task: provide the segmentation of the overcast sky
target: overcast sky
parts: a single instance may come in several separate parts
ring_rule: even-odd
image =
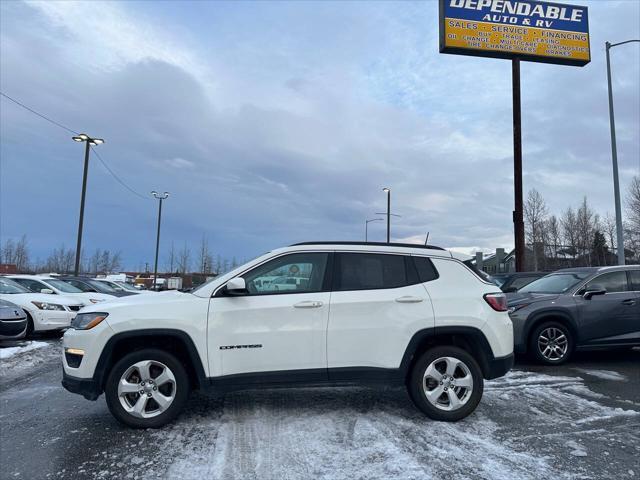
[[[203,235],[207,235],[215,254],[248,258],[278,246],[306,240],[329,239],[363,240],[364,221],[385,210],[384,185],[392,188],[393,211],[403,217],[393,220],[393,239],[422,238],[430,231],[430,242],[447,247],[511,247],[513,206],[511,68],[510,61],[439,54],[437,2],[108,2],[6,2],[1,3],[0,90],[74,130],[107,139],[98,151],[114,172],[144,197],[153,189],[172,192],[163,209],[162,258],[172,240],[178,248],[187,242],[194,251]],[[578,1],[589,6],[592,62],[583,68],[529,63],[522,64],[524,187],[539,189],[554,212],[579,203],[584,194],[599,212],[613,211],[613,201],[604,44],[640,37],[640,1]],[[54,246],[75,247],[84,147],[71,141],[70,134],[1,98],[0,240],[27,235],[33,257],[45,258]],[[83,246],[88,253],[99,247],[122,251],[126,267],[134,268],[153,259],[157,202],[137,197],[117,183],[94,156],[90,167]],[[624,189],[640,170],[640,44],[629,44],[612,50],[620,174]],[[384,222],[370,223],[370,239],[384,240]]]

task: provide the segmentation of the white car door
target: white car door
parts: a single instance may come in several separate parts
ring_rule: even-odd
[[[393,369],[398,368],[410,339],[417,330],[434,327],[434,316],[429,295],[419,280],[417,270],[410,256],[390,254],[356,253],[335,253],[334,278],[327,338],[327,356],[330,378],[337,378],[342,372],[331,369],[367,367]]]
[[[242,275],[247,285],[247,291],[239,295],[228,295],[223,287],[210,301],[208,330],[209,365],[212,376],[274,372],[269,375],[256,375],[252,382],[268,382],[286,374],[289,381],[294,380],[296,375],[305,380],[318,380],[326,378],[326,330],[328,319],[330,292],[326,273],[330,254],[326,252],[306,252],[285,254],[260,265]],[[297,279],[290,290],[274,290],[268,280],[283,276]]]

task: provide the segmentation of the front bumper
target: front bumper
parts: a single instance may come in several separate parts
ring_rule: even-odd
[[[82,395],[85,399],[95,401],[100,396],[102,392],[97,382],[90,378],[87,379],[74,377],[69,375],[65,372],[63,372],[62,386],[69,392]]]
[[[508,372],[511,370],[514,364],[514,353],[506,356],[496,358],[489,360],[488,370],[487,375],[485,378],[489,380],[504,376]]]
[[[21,320],[0,320],[0,339],[18,339],[22,338],[26,335],[27,325],[27,321],[26,317]]]

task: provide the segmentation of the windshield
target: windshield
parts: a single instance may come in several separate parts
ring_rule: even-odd
[[[114,282],[118,285],[123,289],[128,291],[139,292],[139,290],[125,282],[116,281],[118,282]]]
[[[32,293],[28,289],[9,279],[5,278],[0,278],[0,294],[17,294]]]
[[[116,292],[116,290],[103,282],[89,279],[83,281],[89,284],[97,290],[98,292],[110,294]]]
[[[534,281],[519,290],[519,293],[537,293],[560,294],[568,291],[591,274],[588,272],[569,272],[567,273],[558,273],[549,275]]]
[[[116,291],[124,291],[125,289],[121,286],[115,282],[110,281],[108,280],[100,279],[96,279],[95,282],[99,282],[100,283],[104,286],[110,288],[111,288]]]
[[[48,284],[56,289],[66,293],[82,293],[81,290],[68,283],[61,280],[55,279],[42,279],[43,283]]]

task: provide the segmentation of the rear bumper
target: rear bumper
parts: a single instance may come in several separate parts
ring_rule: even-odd
[[[102,392],[97,382],[90,378],[89,379],[73,377],[63,372],[62,386],[69,392],[79,394],[88,400],[95,400],[100,396]]]
[[[504,376],[508,372],[511,370],[514,364],[514,353],[506,356],[502,357],[495,358],[489,361],[489,366],[487,374],[486,379],[489,380]]]

